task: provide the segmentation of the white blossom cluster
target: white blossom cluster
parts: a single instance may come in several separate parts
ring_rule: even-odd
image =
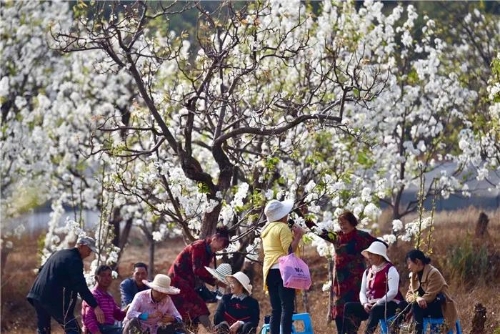
[[[411,5],[398,5],[386,14],[380,1],[366,1],[357,11],[352,1],[323,0],[322,11],[313,15],[309,8],[298,1],[272,0],[256,4],[243,16],[203,35],[204,47],[196,49],[191,37],[146,26],[127,55],[114,36],[108,45],[125,66],[120,66],[101,49],[59,54],[53,48],[61,47],[47,33],[49,28],[56,32],[80,31],[83,42],[93,22],[74,23],[68,2],[10,2],[2,7],[1,30],[7,32],[1,42],[2,69],[0,81],[0,100],[13,103],[4,120],[1,144],[2,197],[10,199],[2,203],[16,203],[21,194],[37,188],[30,203],[51,201],[52,213],[45,242],[46,256],[79,234],[81,223],[58,227],[67,207],[101,211],[104,225],[112,208],[119,208],[123,221],[130,221],[155,242],[190,231],[192,238],[202,237],[207,216],[238,231],[255,237],[259,231],[254,227],[263,222],[262,208],[268,199],[297,198],[306,202],[320,229],[338,230],[337,217],[347,208],[360,219],[360,227],[377,230],[381,199],[399,210],[401,193],[420,188],[422,177],[453,160],[460,167],[474,165],[479,180],[498,170],[498,126],[480,135],[469,117],[482,92],[461,83],[463,73],[481,67],[474,61],[477,51],[465,44],[453,46],[463,61],[456,67],[449,55],[450,45],[436,35],[436,23]],[[442,172],[433,180],[434,193],[445,198],[457,192],[470,196],[470,190],[454,172]],[[430,221],[406,223],[393,221],[393,231],[405,241],[430,225]],[[476,25],[485,48],[498,47],[498,39],[485,40],[486,18],[474,11],[464,21]],[[198,163],[189,166],[212,181],[214,188],[188,177],[179,149]],[[256,259],[259,239],[235,240],[227,252],[244,251]],[[331,256],[334,250],[322,240],[312,238],[321,256]],[[491,81],[487,89],[491,102],[499,95],[498,82]],[[499,120],[498,100],[488,108],[490,120]],[[134,31],[139,19],[123,20],[123,31]],[[300,117],[311,117],[282,132],[277,131]],[[226,158],[235,182],[224,181]],[[4,204],[10,215],[15,215],[21,205]],[[103,261],[114,261],[118,250],[110,250]],[[140,82],[130,74],[134,65],[140,76]],[[147,97],[137,90],[140,83],[145,85]],[[394,234],[385,237],[386,242],[395,242]],[[331,120],[342,112],[341,122]],[[417,33],[417,20],[424,23]],[[217,63],[225,66],[213,71]],[[458,133],[456,143],[450,140]]]

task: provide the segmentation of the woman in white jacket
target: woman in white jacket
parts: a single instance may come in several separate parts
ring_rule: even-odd
[[[404,299],[399,290],[399,273],[390,261],[386,253],[387,247],[385,243],[381,241],[374,241],[367,250],[362,251],[363,256],[367,258],[371,265],[363,274],[359,296],[360,302],[350,302],[345,304],[344,315],[343,334],[356,334],[362,320],[367,320],[367,324],[365,334],[370,334],[374,333],[380,320],[389,318],[395,315],[398,309],[403,310],[405,305]]]

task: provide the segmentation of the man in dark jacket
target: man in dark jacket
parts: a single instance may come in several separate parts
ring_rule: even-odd
[[[147,265],[141,262],[134,263],[134,271],[132,277],[128,278],[121,282],[120,287],[121,300],[121,304],[122,308],[123,308],[130,304],[137,293],[141,291],[149,289],[149,287],[142,282],[147,279],[148,271]]]
[[[37,334],[49,334],[51,330],[50,322],[52,317],[62,326],[66,333],[76,334],[81,332],[80,327],[74,316],[74,310],[78,294],[94,309],[97,319],[100,323],[104,323],[104,314],[94,297],[87,286],[83,273],[84,266],[83,259],[89,256],[92,251],[96,253],[95,240],[86,236],[78,238],[75,248],[62,250],[58,251],[51,255],[41,268],[27,297],[28,301],[32,304],[37,313]]]

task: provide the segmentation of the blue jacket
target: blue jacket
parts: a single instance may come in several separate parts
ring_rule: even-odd
[[[122,308],[126,306],[131,303],[136,293],[140,292],[141,291],[149,289],[150,288],[145,285],[140,288],[138,287],[133,278],[128,278],[123,281],[122,281],[120,285],[121,303]]]

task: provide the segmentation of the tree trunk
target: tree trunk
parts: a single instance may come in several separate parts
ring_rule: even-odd
[[[149,265],[148,276],[148,280],[152,280],[153,278],[154,268],[154,264],[155,246],[155,242],[152,237],[153,236],[148,236],[149,248],[149,262],[148,267]]]
[[[5,244],[5,242],[2,243],[1,253],[1,257],[0,261],[1,261],[0,277],[3,277],[5,267],[7,262],[7,258],[10,252],[10,249],[4,246]]]
[[[485,326],[487,310],[486,309],[481,303],[477,303],[474,307],[474,313],[472,321],[472,329],[470,333],[471,334],[485,334]]]
[[[132,225],[132,220],[131,218],[126,221],[126,222],[123,230],[120,236],[120,239],[118,245],[119,249],[117,261],[115,270],[118,270],[118,265],[120,261],[122,255],[130,233]]]
[[[333,286],[335,277],[334,272],[334,264],[333,257],[329,256],[331,257],[328,257],[328,271],[329,279],[331,283],[331,286],[329,292],[329,300],[326,318],[327,319],[327,323],[329,323],[333,320],[331,311],[334,305],[334,297]]]
[[[475,237],[481,239],[482,239],[489,236],[488,230],[487,229],[489,221],[489,219],[487,215],[483,212],[481,212],[477,221],[475,231]]]
[[[123,219],[120,214],[120,208],[118,207],[114,207],[113,210],[113,214],[111,219],[109,223],[113,228],[113,235],[112,244],[117,247],[119,247],[120,235],[120,224]]]
[[[302,300],[304,307],[305,313],[310,313],[310,309],[308,301],[308,291],[306,290],[302,290]]]

